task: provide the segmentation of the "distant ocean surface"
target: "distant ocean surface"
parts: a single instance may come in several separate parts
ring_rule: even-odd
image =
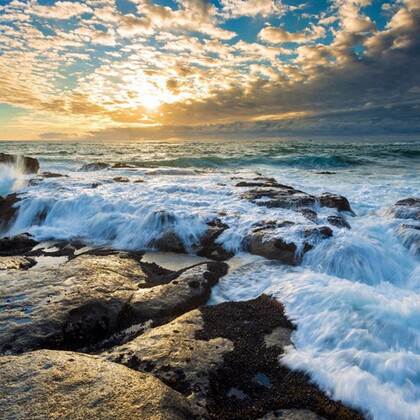
[[[81,238],[88,242],[123,249],[143,249],[161,232],[169,227],[177,232],[188,248],[206,229],[206,222],[217,216],[231,227],[220,236],[219,241],[238,254],[236,267],[213,289],[211,303],[254,298],[264,292],[275,296],[285,304],[288,315],[298,326],[293,338],[294,348],[289,349],[283,360],[291,366],[307,371],[316,383],[334,397],[368,412],[375,420],[420,419],[420,251],[414,244],[410,248],[398,234],[399,221],[395,220],[388,210],[399,199],[420,196],[420,141],[289,141],[92,143],[0,142],[0,152],[26,155],[40,159],[41,171],[58,172],[68,177],[46,179],[33,185],[28,185],[26,176],[14,167],[0,165],[0,196],[17,190],[24,194],[18,218],[9,233],[30,232],[39,240]],[[329,191],[346,196],[357,216],[348,218],[353,229],[336,229],[333,236],[306,254],[301,267],[291,267],[241,252],[241,242],[253,223],[262,220],[296,220],[298,213],[288,210],[258,206],[240,198],[235,178],[251,178],[259,175],[274,177],[280,182],[313,194]],[[111,166],[102,170],[80,171],[82,165],[100,161]],[[115,182],[114,177],[126,177],[129,182]],[[39,221],[40,212],[46,215],[45,220]],[[163,210],[171,217],[161,218]],[[320,208],[319,219],[324,217]]]

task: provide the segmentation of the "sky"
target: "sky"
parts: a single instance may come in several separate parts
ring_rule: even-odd
[[[223,138],[329,135],[420,134],[420,0],[306,0],[59,0],[0,0],[0,140],[126,140],[218,137]]]

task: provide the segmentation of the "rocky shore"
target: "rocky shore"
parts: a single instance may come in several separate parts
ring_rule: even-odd
[[[294,371],[282,363],[282,355],[292,343],[292,334],[296,326],[286,317],[282,303],[266,295],[247,301],[207,305],[211,290],[228,271],[233,252],[223,247],[217,240],[230,226],[217,218],[207,222],[207,229],[190,251],[174,231],[168,230],[151,242],[151,248],[182,254],[189,252],[204,257],[205,261],[175,271],[144,260],[144,253],[93,247],[81,240],[40,243],[28,234],[0,237],[0,378],[0,419],[46,418],[242,419],[362,419],[364,414],[336,400],[315,385],[304,372]],[[345,197],[330,193],[315,196],[282,184],[271,178],[256,177],[252,180],[235,180],[240,196],[258,206],[286,208],[304,216],[305,222],[285,220],[261,220],[255,224],[242,243],[244,251],[289,265],[300,265],[304,254],[333,236],[336,229],[351,229],[352,208]],[[420,199],[410,198],[396,203],[390,211],[396,218],[408,220],[398,227],[403,243],[417,253],[420,243],[418,227],[412,221],[419,222]],[[5,233],[18,215],[21,197],[17,193],[0,198],[0,229]],[[40,165],[29,158],[22,158],[26,173],[37,173]],[[317,211],[320,207],[332,212],[320,224]],[[81,168],[87,171],[108,168],[105,164],[95,163]],[[33,180],[41,183],[43,178],[59,177],[61,174],[42,173]],[[17,158],[0,155],[0,162],[17,162]],[[41,258],[49,258],[49,264],[40,264]],[[286,234],[291,231],[296,233],[293,240]],[[162,212],[160,218],[169,218],[169,214]],[[39,213],[39,221],[47,216]]]

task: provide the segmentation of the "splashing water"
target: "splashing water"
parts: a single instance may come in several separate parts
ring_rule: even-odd
[[[17,164],[0,164],[0,196],[9,194],[23,188],[26,182],[26,178],[22,163],[18,160]]]
[[[206,223],[217,216],[230,226],[217,240],[228,249],[240,252],[242,240],[255,222],[266,220],[305,222],[303,216],[293,211],[261,207],[240,198],[241,189],[235,187],[239,177],[274,176],[277,180],[313,194],[329,191],[346,195],[357,215],[348,219],[353,229],[334,229],[334,237],[324,241],[305,255],[301,267],[290,267],[243,253],[233,259],[231,272],[213,289],[211,303],[255,298],[262,293],[271,294],[284,303],[288,315],[298,326],[293,338],[294,346],[288,349],[282,362],[309,373],[315,382],[334,397],[362,410],[375,420],[420,419],[420,264],[418,252],[399,227],[403,221],[395,219],[387,211],[397,200],[420,194],[420,142],[384,142],[257,142],[135,143],[102,145],[66,143],[0,143],[0,151],[30,155],[39,158],[43,170],[67,174],[68,178],[45,179],[37,185],[25,186],[23,175],[14,169],[0,167],[0,195],[19,189],[22,193],[19,215],[9,233],[30,232],[38,239],[67,239],[77,237],[98,244],[106,244],[125,249],[149,248],[152,240],[168,230],[176,232],[188,249],[206,230]],[[111,167],[99,171],[79,172],[81,165],[96,161],[108,163]],[[327,210],[317,208],[319,224],[326,224]],[[130,182],[119,183],[112,180],[117,176],[127,177]],[[126,168],[111,168],[114,163],[126,163]],[[296,234],[291,227],[286,234],[292,238]]]

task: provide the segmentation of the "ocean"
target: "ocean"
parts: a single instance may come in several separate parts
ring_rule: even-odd
[[[14,166],[0,166],[0,196],[17,191],[23,195],[17,219],[6,235],[29,232],[38,240],[79,238],[93,245],[105,245],[120,249],[141,250],[150,248],[151,241],[169,227],[176,232],[188,250],[206,230],[207,222],[217,217],[230,227],[217,239],[225,248],[237,253],[231,262],[232,268],[213,290],[210,303],[251,299],[263,293],[273,295],[285,305],[287,315],[297,326],[291,345],[282,360],[288,365],[308,372],[313,380],[330,395],[366,412],[375,420],[398,419],[418,419],[420,411],[420,257],[419,242],[409,242],[399,231],[400,221],[391,216],[390,207],[400,199],[420,196],[420,141],[340,140],[229,141],[97,143],[47,142],[0,142],[0,151],[39,158],[42,172],[57,172],[67,176],[28,183],[28,176]],[[241,179],[251,179],[258,176],[273,177],[279,182],[316,195],[326,191],[344,195],[350,202],[356,216],[347,218],[353,229],[334,229],[334,236],[306,253],[300,266],[293,267],[248,254],[241,249],[243,239],[255,223],[262,220],[300,221],[303,216],[291,210],[258,206],[240,197],[240,190],[234,185]],[[102,162],[110,166],[99,170],[81,171],[82,166],[93,162]],[[316,209],[321,224],[326,216],[323,209]],[[292,239],[296,233],[291,227],[289,234]]]

